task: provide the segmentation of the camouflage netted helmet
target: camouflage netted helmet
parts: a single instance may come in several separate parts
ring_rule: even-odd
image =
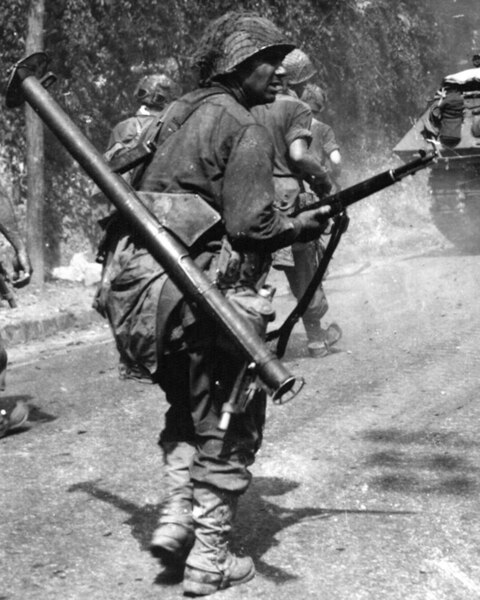
[[[325,106],[326,102],[326,95],[324,91],[317,85],[308,82],[301,96],[301,100],[307,103],[310,107],[313,112],[322,112]]]
[[[297,48],[296,48],[286,56],[283,62],[283,66],[286,71],[286,79],[289,84],[295,85],[307,82],[314,77],[317,72],[313,64],[305,52]]]
[[[177,98],[179,94],[178,84],[171,78],[164,74],[147,75],[142,78],[135,89],[134,96],[139,102],[148,106],[163,108],[167,104]]]
[[[200,85],[207,85],[213,78],[234,72],[240,65],[257,54],[265,50],[275,48],[287,55],[295,46],[271,21],[252,12],[230,12],[212,22],[200,40],[198,49],[194,57],[194,67],[198,72]]]

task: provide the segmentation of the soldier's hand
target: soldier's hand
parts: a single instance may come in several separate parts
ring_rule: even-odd
[[[310,187],[315,194],[320,198],[327,196],[331,192],[333,185],[330,177],[327,173],[322,177],[312,177],[309,182]]]
[[[32,273],[32,268],[28,254],[25,249],[22,248],[17,251],[15,259],[13,264],[14,270],[14,275],[12,279],[12,283],[15,288],[21,288],[28,284],[30,280]]]
[[[301,227],[301,231],[297,239],[300,242],[306,242],[318,239],[328,226],[331,212],[331,208],[328,204],[319,208],[302,212],[295,217],[296,221],[300,223]]]

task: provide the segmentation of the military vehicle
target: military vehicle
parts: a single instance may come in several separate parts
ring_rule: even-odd
[[[420,149],[431,150],[431,143],[427,140],[434,140],[438,143],[439,156],[429,168],[428,180],[432,196],[431,212],[433,221],[441,233],[460,250],[467,253],[480,253],[480,68],[474,68],[445,77],[439,90],[425,111],[393,150],[402,160],[409,161]]]

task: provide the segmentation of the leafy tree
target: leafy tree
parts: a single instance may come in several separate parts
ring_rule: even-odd
[[[179,78],[185,91],[193,85],[189,64],[198,39],[209,20],[233,9],[255,10],[274,21],[310,55],[318,68],[319,81],[328,93],[329,105],[326,118],[334,127],[347,154],[368,158],[380,151],[385,154],[410,125],[409,120],[423,108],[427,97],[435,88],[441,77],[447,49],[443,41],[444,26],[435,16],[435,1],[398,0],[395,4],[388,0],[196,0],[46,0],[45,50],[51,57],[51,69],[59,78],[51,92],[99,149],[104,148],[111,127],[134,110],[133,91],[140,77],[168,64],[169,57],[174,57],[179,65]],[[68,255],[67,242],[75,232],[79,247],[83,239],[95,241],[99,234],[88,198],[89,183],[58,142],[46,131],[46,215],[49,264],[54,265]],[[0,158],[5,178],[16,185],[10,185],[17,205],[23,209],[25,168],[24,163],[24,122],[20,111],[2,111],[0,115]],[[2,64],[12,64],[24,53],[25,13],[28,0],[13,0],[0,5],[4,34],[0,40],[0,57]],[[4,72],[3,87],[7,78]]]
[[[30,106],[25,105],[26,137],[27,144],[26,153],[28,179],[27,184],[26,238],[33,269],[32,283],[42,287],[44,283],[44,245],[43,241],[44,233],[43,223],[44,219],[44,143],[43,126],[41,121]],[[27,54],[43,50],[43,28],[45,5],[44,0],[31,0],[29,6],[28,22],[26,44]]]

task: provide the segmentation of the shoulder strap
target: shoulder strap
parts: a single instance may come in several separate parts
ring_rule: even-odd
[[[224,89],[217,87],[213,87],[200,90],[191,94],[192,97],[184,96],[183,98],[173,102],[160,117],[161,123],[156,138],[155,138],[159,145],[165,141],[171,135],[180,129],[184,124],[203,103],[213,96],[224,93]],[[166,123],[168,127],[161,128]]]
[[[172,102],[163,113],[150,124],[141,134],[138,145],[144,147],[148,147],[152,149],[151,153],[145,156],[143,161],[136,167],[132,175],[132,183],[133,187],[137,187],[158,146],[160,146],[173,134],[180,129],[183,125],[204,102],[213,96],[225,93],[222,88],[213,87],[201,90],[197,97],[193,98],[190,103],[182,99]],[[163,126],[167,123],[166,127]]]

